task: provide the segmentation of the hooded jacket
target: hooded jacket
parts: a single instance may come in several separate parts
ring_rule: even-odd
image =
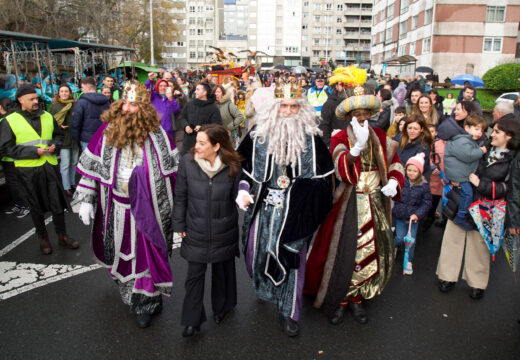
[[[71,126],[70,126],[72,138],[77,141],[89,142],[94,134],[102,124],[102,122],[100,118],[102,113],[110,107],[109,99],[105,95],[94,92],[92,93],[83,93],[74,106],[73,111]]]
[[[446,143],[444,157],[444,167],[446,176],[450,181],[459,182],[467,182],[470,174],[476,171],[480,160],[484,153],[477,144],[477,142],[472,139],[472,135],[466,133],[464,134],[458,134],[454,136]]]
[[[182,110],[179,118],[179,122],[184,132],[183,146],[182,149],[181,154],[185,154],[187,152],[195,145],[196,139],[196,132],[194,131],[190,134],[186,133],[185,129],[187,125],[193,129],[199,125],[212,124],[210,123],[222,125],[222,121],[219,109],[215,104],[215,95],[209,94],[207,100],[193,99],[186,104]]]

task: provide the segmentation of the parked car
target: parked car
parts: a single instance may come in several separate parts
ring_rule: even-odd
[[[499,96],[496,100],[496,103],[503,101],[514,103],[519,97],[519,93],[517,92],[507,92],[509,93],[504,93]]]

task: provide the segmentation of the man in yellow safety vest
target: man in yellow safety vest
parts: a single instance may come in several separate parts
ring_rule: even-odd
[[[30,84],[22,84],[16,94],[17,105],[14,112],[6,117],[0,124],[0,152],[14,159],[15,168],[21,183],[20,191],[24,193],[40,244],[40,249],[43,254],[50,254],[52,249],[46,229],[44,217],[45,213],[49,211],[53,213],[53,221],[58,238],[59,244],[71,249],[75,249],[79,247],[78,241],[71,239],[66,232],[64,210],[69,208],[61,183],[56,155],[63,140],[63,136],[60,129],[51,114],[40,109],[38,103],[38,97],[34,86]]]

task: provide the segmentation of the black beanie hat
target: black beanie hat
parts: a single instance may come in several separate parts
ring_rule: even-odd
[[[29,94],[35,94],[37,93],[35,87],[31,84],[23,83],[18,89],[15,96],[16,100],[17,100],[22,96]]]

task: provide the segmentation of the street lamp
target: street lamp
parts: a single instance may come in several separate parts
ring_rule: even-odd
[[[154,43],[153,32],[153,0],[150,0],[149,6],[150,8],[150,52],[151,50],[150,59],[150,65],[153,66],[155,65],[154,52],[154,46],[153,41]]]

